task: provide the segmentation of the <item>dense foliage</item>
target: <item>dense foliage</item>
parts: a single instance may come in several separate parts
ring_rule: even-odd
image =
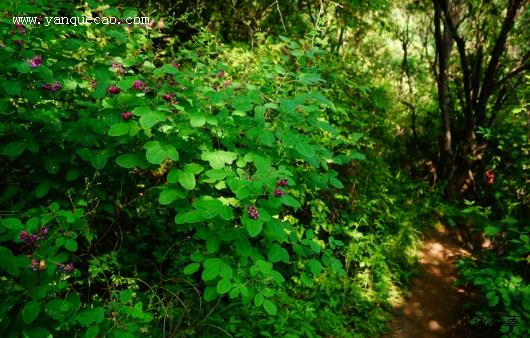
[[[12,2],[0,3],[1,19],[0,177],[0,337],[52,337],[302,336],[371,337],[385,334],[393,303],[403,294],[413,273],[420,234],[437,218],[466,233],[478,259],[459,263],[461,283],[474,288],[477,298],[475,311],[513,313],[529,322],[530,296],[527,267],[530,250],[528,217],[529,183],[528,86],[514,87],[515,95],[503,98],[489,125],[476,125],[480,149],[468,168],[474,187],[455,197],[452,178],[443,167],[448,161],[436,151],[443,124],[439,119],[436,74],[432,75],[434,38],[408,28],[430,18],[429,3],[393,7],[383,0],[367,4],[302,1],[291,5],[256,3],[228,7],[226,16],[217,5],[162,2],[105,5],[99,2]],[[156,21],[146,25],[14,25],[12,16],[102,16],[122,18],[146,15]],[[388,46],[400,40],[405,57]],[[407,20],[389,25],[391,12]],[[524,323],[516,328],[518,335],[529,331]],[[245,17],[257,15],[255,22],[245,24]],[[460,78],[460,69],[454,65],[454,78]],[[457,101],[460,88],[452,89]]]

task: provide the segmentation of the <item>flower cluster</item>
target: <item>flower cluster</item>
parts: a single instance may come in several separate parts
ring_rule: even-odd
[[[143,91],[147,89],[148,88],[147,83],[146,83],[141,80],[135,80],[132,85],[133,88],[138,91]]]
[[[55,92],[61,88],[62,86],[60,82],[56,81],[52,84],[53,83],[47,83],[42,86],[42,89],[48,90],[51,92]]]
[[[32,259],[31,266],[32,270],[36,272],[37,271],[39,270],[39,263],[36,259]]]
[[[494,171],[490,169],[485,172],[485,176],[486,182],[488,185],[493,185],[495,181],[495,178]]]
[[[58,263],[57,266],[58,271],[66,273],[70,273],[73,272],[74,268],[74,267],[73,263],[64,264],[60,263]]]
[[[28,65],[29,63],[30,67],[35,68],[41,65],[43,60],[43,59],[41,55],[38,55],[28,60]]]
[[[247,212],[248,212],[248,216],[253,219],[258,219],[259,217],[259,212],[257,208],[253,206],[249,206]]]
[[[112,85],[107,88],[107,92],[110,94],[119,94],[120,92],[120,88],[114,85]]]
[[[117,74],[122,75],[125,73],[125,69],[122,64],[117,63],[113,63],[112,66],[113,72],[114,70]]]
[[[275,197],[280,197],[285,195],[285,191],[284,191],[280,189],[276,188],[275,187],[274,192]]]
[[[274,191],[274,196],[276,197],[280,197],[285,195],[285,191],[279,188],[275,188]],[[286,187],[288,184],[288,180],[286,179],[281,179],[283,180],[278,180],[276,184],[277,184],[278,187]]]
[[[29,233],[25,231],[21,231],[20,236],[19,234],[19,239],[26,244],[30,244],[31,245],[35,244],[40,240],[46,239],[47,234],[48,234],[49,229],[46,225],[46,227],[41,228],[37,234],[29,234]]]
[[[38,260],[33,258],[31,262],[31,269],[35,272],[44,270],[46,267],[46,265],[45,260],[42,260],[38,261]]]
[[[26,34],[26,30],[24,26],[25,25],[23,25],[19,23],[15,23],[15,26],[21,35],[25,35]]]
[[[176,94],[174,93],[167,93],[162,95],[162,98],[166,101],[173,104],[177,104],[178,102],[175,98]]]
[[[126,121],[131,119],[133,115],[131,112],[122,112],[121,114],[121,118]]]

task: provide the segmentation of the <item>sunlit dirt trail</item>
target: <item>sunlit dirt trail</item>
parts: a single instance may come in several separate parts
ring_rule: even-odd
[[[453,286],[453,282],[456,278],[455,271],[455,264],[458,259],[470,255],[467,251],[463,249],[455,242],[451,241],[447,233],[442,230],[434,232],[425,242],[421,254],[421,275],[413,279],[410,291],[403,305],[396,308],[396,316],[390,324],[391,333],[385,337],[400,338],[461,337],[469,338],[474,336],[472,329],[466,323],[468,319],[462,307],[468,297],[463,289]]]

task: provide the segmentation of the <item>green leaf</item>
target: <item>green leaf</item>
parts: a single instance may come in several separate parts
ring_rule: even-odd
[[[71,181],[76,180],[79,176],[80,175],[79,170],[75,169],[69,169],[66,174],[65,177],[65,178],[67,181]]]
[[[232,285],[230,281],[230,279],[224,278],[222,278],[217,284],[216,290],[219,295],[224,294],[228,292],[229,292],[232,287]]]
[[[2,86],[6,92],[9,96],[14,96],[19,95],[22,89],[22,83],[19,81],[6,81],[5,78],[3,82],[2,80]],[[38,67],[41,68],[43,67]]]
[[[267,313],[274,316],[277,315],[277,308],[275,304],[271,301],[267,299],[266,298],[263,302],[263,306]]]
[[[194,114],[190,114],[190,125],[193,127],[198,128],[196,127],[201,127],[205,124],[206,120],[206,117],[201,113],[192,113]]]
[[[315,276],[320,274],[322,270],[322,265],[318,260],[312,259],[308,262],[309,268],[310,266],[311,271]]]
[[[163,120],[161,114],[156,112],[149,112],[142,116],[141,117],[139,121],[141,126],[145,129],[149,129],[151,128],[159,122]]]
[[[161,148],[159,144],[157,142],[157,145],[152,147],[148,149],[146,153],[146,157],[147,161],[153,164],[160,164],[165,160],[166,156],[166,155],[165,151]]]
[[[325,81],[321,78],[320,74],[314,73],[301,73],[298,75],[298,79],[302,84],[309,85],[314,84],[319,82],[323,82]]]
[[[205,174],[210,178],[215,181],[222,180],[228,176],[229,172],[228,170],[218,169],[211,169],[205,172]]]
[[[159,197],[159,203],[163,205],[167,205],[171,203],[177,199],[181,194],[180,190],[174,189],[167,189],[162,191]]]
[[[178,182],[187,190],[192,190],[195,188],[196,184],[195,176],[192,173],[188,172],[180,171],[178,174]]]
[[[44,161],[44,166],[47,171],[51,174],[56,174],[58,171],[60,167],[59,163],[55,160],[51,158],[46,158]]]
[[[166,156],[170,159],[174,161],[178,161],[179,159],[179,154],[175,147],[172,145],[166,144],[161,146],[162,150],[166,153]]]
[[[320,253],[321,249],[321,247],[318,243],[313,240],[311,240],[310,243],[309,242],[311,248],[313,252],[318,253]]]
[[[301,280],[305,286],[310,287],[314,286],[313,285],[313,280],[304,272],[302,272],[300,276],[301,278]]]
[[[2,154],[9,157],[11,160],[15,159],[23,153],[23,152],[26,148],[26,144],[23,142],[12,142],[8,144],[3,148]]]
[[[25,329],[23,332],[23,337],[26,338],[52,338],[53,336],[48,329],[41,327],[30,327],[32,328]]]
[[[133,154],[123,154],[118,156],[115,160],[116,164],[121,167],[124,168],[129,169],[134,168],[140,164],[139,162],[140,162],[137,156]]]
[[[100,330],[99,326],[90,326],[85,332],[84,338],[96,338]]]
[[[344,187],[344,186],[341,181],[336,178],[330,178],[330,184],[334,187],[339,189],[343,189]]]
[[[197,175],[203,171],[204,169],[205,168],[200,165],[195,163],[185,164],[183,170],[186,172],[191,173],[195,175]]]
[[[47,181],[43,181],[45,182],[41,182],[37,187],[34,192],[36,197],[38,198],[42,198],[47,195],[48,192],[50,188],[50,183]]]
[[[207,281],[215,279],[219,274],[220,270],[220,268],[223,263],[220,259],[216,258],[207,258],[203,263],[203,267],[204,269],[202,274],[201,277],[203,281]]]
[[[296,143],[295,150],[303,156],[305,157],[309,157],[310,158],[315,156],[315,153],[313,147],[308,144],[303,142]]]
[[[251,221],[247,222],[246,227],[248,232],[251,237],[255,237],[259,235],[262,229],[262,223],[258,221],[253,220],[249,220]]]
[[[188,275],[196,272],[199,270],[200,264],[195,262],[190,264],[189,264],[185,267],[183,272]]]
[[[301,207],[301,204],[295,199],[292,196],[288,195],[284,195],[282,198],[282,200],[283,204],[294,208],[295,209],[297,209]]]
[[[110,136],[115,136],[113,137],[125,135],[129,132],[129,124],[125,123],[116,123],[111,126],[108,132],[109,137]]]
[[[25,228],[24,227],[22,223],[19,219],[13,218],[7,218],[1,220],[3,226],[11,230],[17,231],[17,232],[22,230]]]
[[[211,167],[214,169],[221,169],[227,164],[232,164],[235,159],[237,158],[237,154],[232,152],[222,151],[218,151],[210,152],[206,151],[201,154],[201,159],[209,162]]]
[[[137,116],[142,116],[152,112],[152,109],[148,106],[141,106],[134,108],[132,111],[133,114]]]
[[[500,228],[493,226],[488,226],[484,228],[484,233],[489,236],[494,236],[498,233],[500,232]]]
[[[91,309],[86,309],[79,312],[75,317],[75,318],[80,324],[84,326],[88,326],[93,323],[97,323],[103,321],[104,317],[104,312],[102,308],[98,307],[99,308]]]
[[[120,302],[125,303],[129,302],[131,300],[133,292],[129,289],[124,290],[120,291],[119,296]]]
[[[259,307],[260,306],[263,304],[264,298],[262,294],[261,293],[257,293],[254,298],[254,302],[255,306]]]
[[[35,301],[31,301],[27,303],[26,303],[23,309],[22,310],[22,318],[24,322],[24,323],[29,324],[33,322],[37,317],[40,312],[41,308],[39,303]]]
[[[496,292],[494,291],[489,291],[486,295],[487,300],[488,298],[488,303],[489,307],[493,307],[497,305],[499,302],[499,298]]]
[[[0,246],[0,269],[6,271],[10,274],[16,277],[19,273],[15,259],[15,257],[10,250],[11,249],[5,248],[7,247]]]
[[[75,252],[77,251],[78,247],[76,240],[69,238],[68,240],[67,238],[64,244],[65,248],[70,251]]]
[[[251,246],[250,241],[246,238],[247,237],[243,235],[239,237],[238,237],[236,241],[236,248],[237,252],[240,256],[247,257],[251,255]]]
[[[204,294],[204,298],[206,302],[211,301],[215,299],[218,295],[215,286],[207,286],[205,289]]]
[[[93,167],[96,169],[100,170],[104,168],[106,164],[108,157],[105,152],[106,151],[98,151],[91,157],[90,161]]]

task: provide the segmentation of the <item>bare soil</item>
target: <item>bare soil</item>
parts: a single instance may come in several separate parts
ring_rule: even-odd
[[[391,333],[385,337],[392,338],[432,338],[441,337],[445,338],[454,337],[470,338],[474,336],[472,328],[467,324],[469,319],[461,306],[469,300],[469,296],[464,289],[454,286],[452,282],[456,281],[455,264],[458,259],[471,254],[455,241],[451,240],[450,236],[443,228],[433,232],[429,239],[425,240],[421,255],[421,272],[420,276],[413,278],[410,292],[403,305],[396,308],[396,317],[390,322]]]

